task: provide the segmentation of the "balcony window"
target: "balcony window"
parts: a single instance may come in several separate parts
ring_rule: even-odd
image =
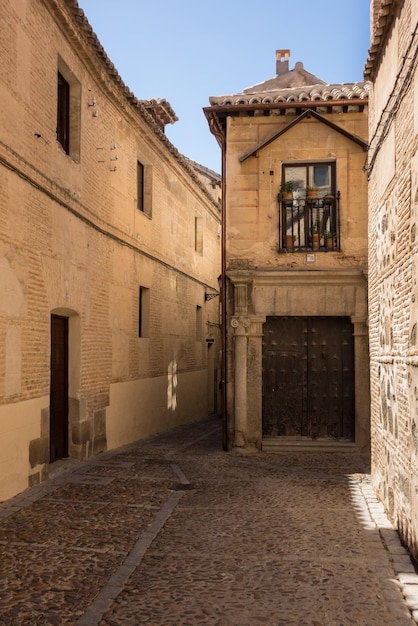
[[[340,248],[340,235],[339,216],[340,194],[335,189],[335,163],[311,163],[309,164],[285,165],[283,169],[281,190],[278,197],[280,209],[279,214],[279,227],[280,231],[279,250],[284,251],[313,250],[332,251]]]

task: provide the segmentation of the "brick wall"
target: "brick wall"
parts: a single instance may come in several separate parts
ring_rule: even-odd
[[[180,155],[98,52],[87,25],[74,14],[71,1],[55,0],[15,3],[9,0],[0,0],[2,18],[0,29],[0,91],[3,112],[0,121],[0,290],[0,500],[9,497],[45,477],[48,464],[50,369],[50,318],[52,313],[69,318],[69,455],[82,459],[105,448],[111,431],[112,445],[120,445],[157,431],[199,418],[216,409],[216,397],[205,394],[219,360],[208,367],[206,339],[209,327],[216,330],[216,350],[219,346],[218,300],[205,304],[204,291],[216,288],[220,270],[219,207],[189,165]],[[67,72],[74,99],[70,105],[70,155],[66,154],[56,137],[58,69]],[[182,389],[182,402],[167,404],[168,371],[174,361],[180,378],[198,374],[198,386],[187,384]],[[147,190],[152,198],[152,216],[137,209],[137,160],[145,165]],[[149,289],[149,335],[145,338],[138,338],[139,286]],[[203,255],[195,250],[195,216],[203,218]],[[202,341],[196,342],[196,306],[203,308]],[[131,400],[128,414],[117,398]],[[138,388],[146,402],[137,404]],[[111,393],[115,385],[124,392],[120,395]]]

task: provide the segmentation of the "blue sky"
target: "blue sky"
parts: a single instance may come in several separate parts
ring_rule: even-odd
[[[181,153],[215,171],[220,172],[220,149],[215,138],[210,132],[202,109],[209,105],[209,97],[242,92],[245,88],[275,76],[275,49],[291,49],[290,70],[300,60],[306,69],[328,83],[345,83],[361,81],[370,41],[369,0],[266,0],[260,2],[237,0],[212,0],[206,3],[199,0],[160,0],[156,3],[133,0],[79,0],[79,4],[108,55],[126,84],[138,99],[164,98],[169,101],[180,121],[166,127],[166,135]]]

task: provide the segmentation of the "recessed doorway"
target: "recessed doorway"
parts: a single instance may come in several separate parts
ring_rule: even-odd
[[[69,426],[68,411],[68,318],[56,315],[51,315],[51,348],[50,371],[50,463],[68,456],[68,430]]]
[[[264,326],[263,351],[263,437],[283,437],[295,439],[326,439],[355,441],[354,348],[353,325],[348,317],[299,317],[268,317]]]

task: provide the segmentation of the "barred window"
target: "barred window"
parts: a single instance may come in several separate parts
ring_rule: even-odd
[[[283,251],[314,250],[331,251],[340,248],[340,233],[339,216],[340,194],[336,190],[335,162],[322,163],[290,164],[284,164],[282,172],[282,182],[278,198],[280,207],[279,220],[279,250]]]

